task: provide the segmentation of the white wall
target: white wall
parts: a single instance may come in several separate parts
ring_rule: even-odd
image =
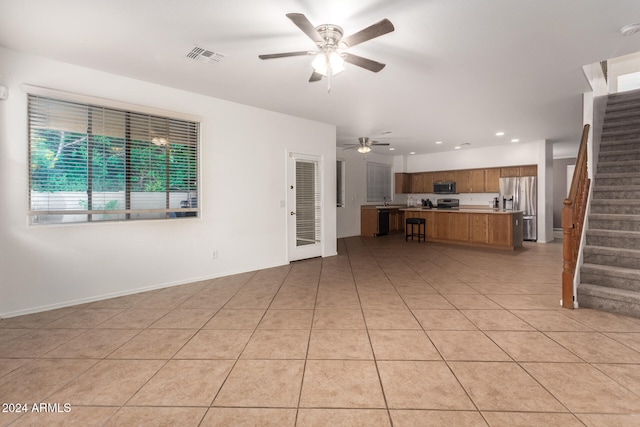
[[[76,66],[0,48],[0,84],[9,87],[9,99],[0,103],[0,198],[2,205],[0,216],[0,318],[154,288],[287,264],[287,207],[281,207],[281,201],[286,201],[286,151],[322,156],[324,166],[324,217],[323,256],[336,255],[335,162],[335,126],[310,121]],[[46,226],[28,226],[27,97],[20,84],[33,85],[194,115],[201,117],[201,218]],[[215,248],[219,257],[213,260],[211,254]]]
[[[420,155],[414,155],[407,158],[407,172],[412,172],[484,168],[518,165],[538,164],[538,242],[546,243],[553,240],[552,218],[553,204],[552,159],[553,154],[552,145],[543,140],[530,143],[523,143],[462,150]],[[488,205],[488,201],[496,195],[487,192],[475,195],[461,195],[460,199],[462,204]]]
[[[345,161],[345,206],[337,209],[337,234],[338,238],[360,235],[360,206],[364,204],[376,204],[366,202],[366,162],[373,162],[394,165],[394,157],[379,154],[372,151],[366,155],[359,153],[355,150],[344,150],[341,148],[336,148],[336,157]],[[392,173],[398,171],[394,169]]]

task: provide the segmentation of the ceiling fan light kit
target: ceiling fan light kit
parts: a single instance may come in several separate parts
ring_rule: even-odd
[[[296,56],[316,55],[311,65],[314,70],[308,82],[315,82],[326,76],[329,82],[328,91],[330,91],[330,78],[344,71],[344,63],[347,62],[373,72],[378,72],[384,68],[385,64],[345,52],[347,49],[361,43],[388,33],[394,31],[394,26],[388,19],[384,19],[343,39],[343,31],[341,27],[331,24],[325,24],[314,27],[304,14],[296,13],[290,13],[285,15],[318,46],[316,51],[301,51],[272,54],[259,55],[259,59],[271,59]]]

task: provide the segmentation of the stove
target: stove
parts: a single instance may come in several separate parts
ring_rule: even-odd
[[[458,209],[459,207],[459,199],[448,198],[444,198],[442,199],[437,199],[437,206],[435,206],[439,209]]]

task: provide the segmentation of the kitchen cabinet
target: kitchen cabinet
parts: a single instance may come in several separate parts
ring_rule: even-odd
[[[520,175],[520,167],[508,167],[504,168],[501,168],[501,177],[519,177]]]
[[[504,211],[496,211],[492,209],[429,210],[418,208],[401,208],[401,212],[404,212],[406,218],[424,218],[426,222],[426,241],[437,242],[453,243],[513,250],[522,246],[523,231],[522,212]]]
[[[450,216],[449,224],[450,228],[449,233],[449,239],[457,241],[469,241],[469,213],[457,213]]]
[[[433,184],[434,180],[433,176],[433,172],[423,172],[422,174],[421,172],[422,178],[423,188],[425,193],[432,193],[433,191]]]
[[[363,205],[361,208],[361,236],[376,236],[378,229],[378,211],[380,208],[374,205]],[[396,205],[383,207],[389,212],[389,222],[388,227],[389,233],[404,231],[404,222],[405,212],[398,209],[402,206]]]
[[[489,244],[489,214],[477,214],[469,214],[469,242]]]
[[[361,236],[374,236],[377,232],[378,211],[374,206],[369,208],[361,208]]]
[[[456,191],[458,193],[470,193],[469,178],[470,170],[457,170],[453,173],[455,173]]]
[[[423,185],[423,182],[422,173],[412,173],[411,176],[411,193],[416,194],[418,194],[425,193]]]
[[[450,219],[451,217],[449,212],[434,212],[434,230],[433,235],[434,239],[450,240]]]
[[[521,166],[520,169],[520,176],[537,176],[537,165],[530,165],[526,166]]]
[[[407,173],[395,173],[394,177],[395,185],[395,194],[407,194],[411,192],[411,174]]]
[[[433,178],[434,182],[448,182],[455,181],[455,171],[439,171],[433,173]]]
[[[389,209],[389,232],[398,232],[404,230],[404,212],[400,211],[397,209]]]
[[[468,171],[468,193],[485,193],[485,177],[486,173],[484,169],[476,169]]]
[[[490,230],[490,238],[489,243],[497,245],[505,245],[509,244],[512,240],[513,231],[512,229],[511,216],[507,215],[495,215],[491,217]]]
[[[499,193],[499,182],[501,175],[501,168],[491,168],[485,170],[485,192],[490,193]]]

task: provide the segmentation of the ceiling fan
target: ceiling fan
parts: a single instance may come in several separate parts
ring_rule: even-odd
[[[358,137],[358,144],[346,144],[344,150],[355,149],[356,147],[358,152],[365,154],[371,151],[373,146],[388,146],[391,144],[376,141],[372,140],[368,137]]]
[[[259,55],[259,59],[271,59],[295,56],[315,55],[312,65],[313,72],[308,82],[320,81],[323,77],[331,78],[344,70],[344,61],[377,73],[384,68],[385,64],[346,52],[348,48],[388,33],[394,31],[394,25],[386,18],[349,36],[343,38],[343,31],[341,27],[331,24],[323,24],[315,27],[304,14],[296,13],[290,13],[285,15],[312,40],[317,44],[317,51],[300,51],[271,54]]]

